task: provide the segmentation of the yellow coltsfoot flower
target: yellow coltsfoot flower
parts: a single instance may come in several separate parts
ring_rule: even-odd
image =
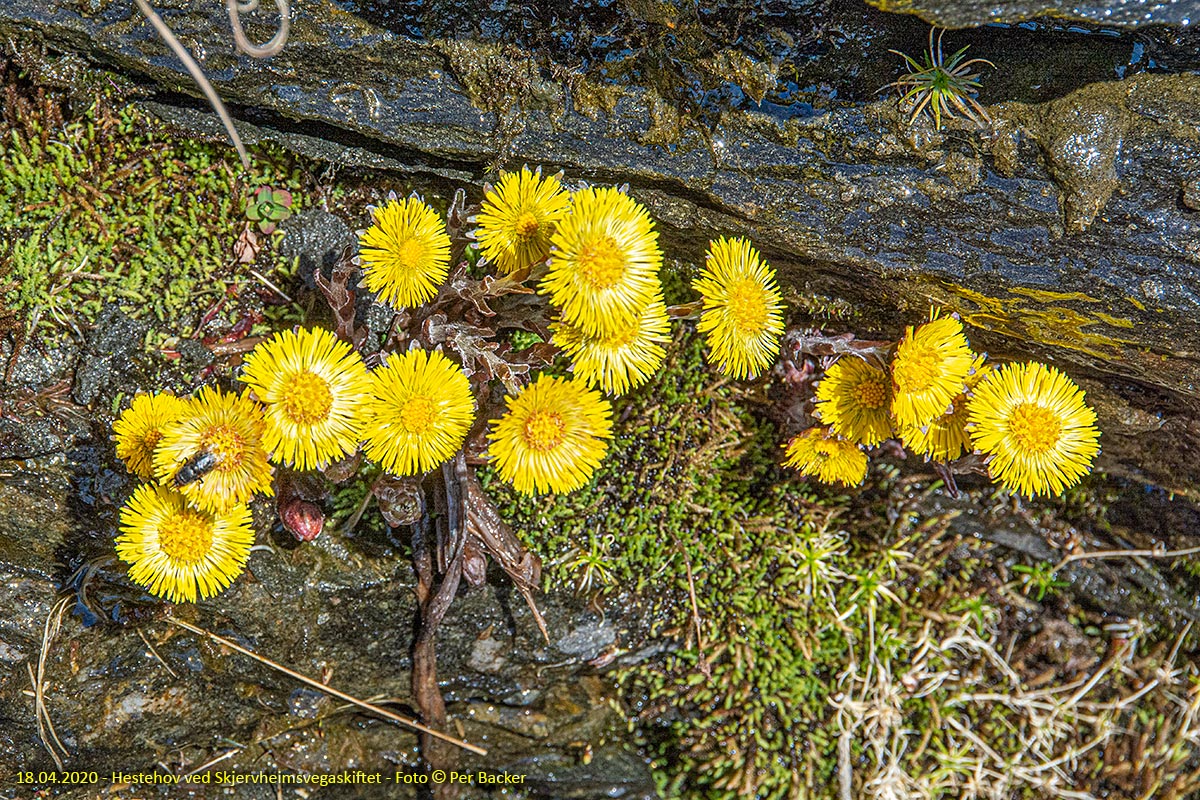
[[[711,243],[705,267],[692,287],[703,296],[703,307],[697,330],[706,334],[710,350],[709,360],[736,380],[752,377],[770,367],[779,350],[779,339],[783,330],[783,303],[776,284],[774,272],[747,239],[738,238],[727,239],[723,237]]]
[[[315,329],[279,332],[247,354],[241,380],[250,387],[266,409],[264,444],[274,462],[305,471],[321,467],[354,451],[359,442],[358,412],[369,391],[368,372],[359,354],[328,330]]]
[[[266,424],[261,406],[245,394],[226,393],[206,386],[191,403],[186,414],[165,427],[162,438],[154,453],[154,473],[160,484],[174,486],[198,509],[220,513],[250,500],[255,493],[272,494],[272,472],[264,442]]]
[[[971,439],[977,449],[987,455],[990,476],[1010,489],[1027,496],[1058,494],[1076,483],[1090,471],[1092,461],[1100,450],[1095,411],[1085,403],[1083,391],[1064,374],[1041,363],[1005,364],[995,369],[976,386],[967,405]]]
[[[660,295],[642,309],[633,325],[612,334],[590,337],[577,327],[561,322],[551,324],[553,342],[571,357],[575,376],[589,385],[597,385],[607,394],[620,395],[645,383],[661,365],[665,357],[665,345],[669,340],[669,322],[664,303]]]
[[[254,539],[250,512],[245,504],[235,504],[222,512],[202,511],[188,504],[182,494],[166,487],[149,484],[140,485],[120,512],[121,533],[115,541],[117,556],[130,565],[130,578],[153,594],[173,602],[190,602],[213,596],[227,588],[245,568]]]
[[[369,397],[362,407],[362,430],[365,454],[391,474],[400,476],[415,475],[432,469],[451,458],[462,445],[473,421],[474,403],[468,379],[459,366],[441,353],[414,349],[402,354],[391,354],[385,366],[371,372]]]
[[[187,413],[188,401],[165,392],[152,394],[138,394],[113,424],[116,452],[133,474],[144,480],[150,480],[153,476],[153,453],[161,438],[164,427]]]
[[[615,334],[634,324],[640,310],[659,293],[658,273],[663,261],[653,224],[647,211],[638,203],[614,188],[585,188],[574,195],[571,212],[560,221],[552,238],[552,251],[547,275],[539,287],[561,311],[562,321],[578,328],[589,337]]]
[[[890,416],[892,381],[885,371],[853,356],[844,356],[827,369],[816,390],[816,410],[822,422],[829,426],[834,433],[856,443],[868,446],[879,444],[892,436]]]
[[[955,460],[973,449],[967,429],[968,419],[967,405],[970,392],[993,368],[985,363],[985,357],[981,355],[974,359],[972,371],[966,381],[966,391],[952,400],[952,412],[939,417],[924,427],[906,427],[899,429],[898,433],[904,446],[919,455],[924,455],[926,459],[945,463]]]
[[[858,485],[865,479],[867,468],[867,456],[860,446],[848,440],[835,436],[827,428],[815,427],[807,429],[796,436],[786,445],[784,465],[798,470],[801,474],[813,476],[822,482],[829,484],[840,483],[846,486]]]
[[[892,411],[899,428],[924,427],[948,412],[953,400],[963,391],[975,357],[969,346],[960,321],[952,316],[935,318],[918,327],[909,326],[904,337],[899,343],[892,364],[893,391]]]
[[[478,228],[476,235],[483,256],[496,265],[502,275],[528,267],[549,255],[551,236],[559,223],[570,211],[571,198],[556,176],[542,178],[539,171],[534,173],[526,167],[518,172],[504,173],[498,182],[486,195],[477,218]]]
[[[373,209],[373,223],[360,237],[360,258],[365,286],[377,294],[382,301],[394,307],[401,308],[417,306],[433,298],[448,275],[450,243],[443,220],[431,207],[415,197],[399,200],[393,196],[383,207]]]
[[[587,388],[582,381],[561,379],[543,374],[514,398],[509,398],[507,413],[492,423],[490,452],[500,476],[522,493],[549,492],[566,493],[581,487],[590,479],[606,452],[611,434],[611,405],[597,391]]]

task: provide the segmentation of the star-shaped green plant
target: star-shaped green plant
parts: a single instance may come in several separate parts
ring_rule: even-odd
[[[259,187],[256,191],[253,198],[247,204],[246,215],[249,220],[256,223],[260,231],[264,234],[271,234],[276,228],[278,223],[290,216],[293,199],[291,193],[285,190],[277,190],[270,187]]]
[[[963,61],[967,46],[960,49],[948,59],[944,59],[941,44],[944,31],[939,31],[934,41],[934,29],[930,29],[929,47],[923,57],[923,63],[919,63],[907,54],[894,50],[889,51],[905,59],[909,74],[883,88],[896,88],[901,95],[901,104],[911,104],[913,108],[909,123],[914,123],[923,112],[928,111],[934,120],[936,130],[941,130],[943,114],[949,118],[957,117],[956,110],[981,128],[992,121],[985,110],[973,96],[980,85],[978,79],[981,73],[969,71],[973,64],[985,64],[994,68],[993,62],[980,58]]]

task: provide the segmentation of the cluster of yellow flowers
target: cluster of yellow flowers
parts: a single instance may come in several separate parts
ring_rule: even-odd
[[[138,477],[157,482],[140,486],[122,512],[117,554],[132,565],[133,580],[172,600],[195,600],[225,588],[244,567],[252,540],[247,503],[255,493],[272,495],[272,463],[300,470],[319,469],[356,451],[361,444],[368,457],[395,475],[411,475],[430,470],[451,457],[460,448],[474,419],[474,404],[468,380],[457,365],[441,353],[416,349],[392,356],[382,367],[369,372],[357,351],[324,329],[279,332],[247,354],[241,377],[247,388],[237,395],[206,387],[193,399],[181,399],[170,394],[138,395],[113,425],[118,454]]]
[[[120,513],[121,534],[116,541],[117,556],[131,565],[131,578],[154,593],[176,602],[211,596],[227,587],[244,568],[254,539],[247,502],[255,492],[271,493],[269,464],[262,442],[266,424],[259,406],[247,397],[204,388],[195,399],[182,399],[168,393],[138,395],[114,424],[117,453],[135,475],[148,482],[139,485]]]
[[[575,377],[611,395],[620,395],[645,383],[662,364],[669,335],[669,318],[659,277],[662,259],[653,222],[645,208],[615,188],[585,188],[570,195],[556,178],[525,170],[504,175],[483,201],[477,236],[483,256],[505,274],[515,274],[545,260],[547,270],[538,287],[558,311],[558,319],[551,324],[553,342],[571,358]],[[734,378],[749,378],[770,366],[778,352],[783,306],[773,272],[747,240],[722,238],[710,244],[704,269],[693,285],[704,301],[698,329],[709,337],[711,361]]]
[[[607,451],[612,406],[601,394],[620,395],[642,385],[662,366],[669,337],[669,317],[659,277],[662,255],[653,221],[645,208],[618,189],[586,187],[571,194],[556,177],[525,169],[505,174],[487,191],[477,218],[476,236],[482,258],[505,276],[534,281],[557,315],[550,327],[552,342],[572,360],[572,379],[541,377],[508,402],[507,414],[489,432],[490,452],[500,476],[522,492],[575,490],[587,482]],[[712,360],[733,377],[748,377],[772,364],[782,329],[782,302],[771,271],[745,239],[713,242],[704,271],[694,285],[704,298],[700,329],[709,335]],[[366,286],[394,307],[415,307],[435,298],[449,271],[449,239],[434,211],[415,197],[373,209],[374,225],[362,235],[360,259]]]
[[[1026,496],[1057,494],[1078,482],[1088,472],[1099,447],[1095,411],[1085,404],[1083,391],[1060,371],[1037,362],[994,366],[971,350],[958,318],[934,316],[929,323],[907,329],[892,358],[890,376],[884,368],[857,357],[842,357],[828,368],[816,391],[816,413],[825,426],[807,429],[786,445],[786,464],[827,483],[858,484],[866,477],[867,458],[863,448],[896,437],[911,451],[944,464],[974,451],[983,455],[991,478]]]
[[[551,341],[571,359],[571,378],[542,373],[508,396],[503,414],[477,429],[471,372],[415,334],[407,351],[387,354],[370,370],[357,350],[325,329],[299,329],[277,333],[246,355],[238,394],[206,387],[190,400],[164,393],[137,396],[113,426],[119,455],[143,481],[122,511],[117,550],[137,583],[175,602],[207,597],[225,588],[244,568],[253,540],[248,503],[255,494],[272,495],[273,464],[301,471],[322,469],[359,451],[391,475],[424,474],[456,456],[474,428],[487,437],[489,455],[500,477],[522,492],[570,492],[590,480],[607,451],[613,421],[609,399],[646,383],[664,361],[671,317],[699,312],[698,329],[707,336],[710,361],[733,378],[748,378],[769,368],[778,353],[784,310],[773,272],[747,240],[722,238],[710,243],[705,266],[693,284],[702,301],[668,310],[659,278],[662,256],[653,222],[645,208],[615,188],[587,188],[568,193],[557,178],[524,169],[505,175],[485,193],[475,232],[481,257],[511,282],[534,281],[552,310]],[[788,444],[787,463],[826,482],[859,483],[866,474],[866,447],[894,437],[930,458],[949,462],[973,447],[990,455],[993,476],[1027,494],[1059,491],[1085,473],[1097,449],[1094,416],[1071,381],[1040,364],[993,367],[971,352],[957,318],[941,318],[908,332],[897,348],[890,373],[861,359],[842,359],[829,368],[817,392],[817,410],[825,426],[807,430]],[[448,287],[452,242],[445,222],[423,200],[391,198],[372,212],[372,225],[360,234],[359,263],[365,284],[383,304],[406,309],[436,301]]]
[[[116,541],[118,556],[131,564],[131,577],[152,592],[176,601],[207,597],[227,587],[245,566],[253,540],[247,503],[256,494],[272,495],[272,462],[302,469],[318,468],[353,451],[359,445],[360,414],[369,389],[368,373],[359,355],[327,331],[318,329],[283,332],[258,346],[247,356],[242,380],[248,388],[236,394],[205,386],[193,399],[165,393],[138,395],[114,424],[117,453],[136,476],[150,482],[139,486],[121,513],[121,534]]]
[[[400,476],[425,473],[455,456],[476,421],[469,375],[438,349],[393,353],[372,371],[356,350],[327,330],[301,329],[278,333],[252,350],[244,360],[239,394],[205,387],[192,399],[165,393],[137,396],[114,424],[117,453],[143,481],[122,510],[117,551],[137,583],[173,601],[191,601],[220,592],[244,569],[253,540],[248,502],[254,494],[272,495],[272,463],[298,470],[320,469],[359,450],[389,473]],[[571,195],[556,178],[524,169],[506,174],[487,193],[477,219],[480,254],[503,275],[535,280],[558,317],[550,324],[554,343],[572,359],[572,379],[540,375],[507,401],[507,411],[488,430],[489,452],[501,477],[523,492],[568,492],[586,484],[605,455],[611,435],[611,405],[601,392],[615,396],[645,383],[662,364],[669,333],[668,315],[658,274],[663,260],[652,220],[644,208],[616,188],[585,188]],[[700,327],[711,335],[712,358],[729,373],[742,378],[770,365],[778,348],[782,306],[772,273],[746,240],[714,242],[706,269],[696,284],[705,301]],[[451,241],[442,218],[419,198],[392,198],[372,210],[372,225],[360,234],[359,258],[364,285],[389,306],[406,309],[435,300],[449,276]]]

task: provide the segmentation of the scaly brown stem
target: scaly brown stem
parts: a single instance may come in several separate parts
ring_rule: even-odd
[[[413,650],[412,694],[425,724],[440,729],[446,725],[446,709],[438,682],[436,664],[436,631],[455,597],[462,574],[461,548],[447,553],[446,566],[439,583],[435,554],[439,550],[445,551],[446,541],[451,539],[443,529],[435,526],[430,515],[425,513],[414,528],[413,547],[413,562],[417,577],[418,618]],[[431,770],[453,771],[457,764],[457,753],[432,737],[423,734],[420,739],[421,751]],[[440,800],[448,800],[458,795],[457,786],[445,782],[434,787],[434,796]],[[445,495],[439,492],[441,510],[446,511]],[[444,512],[439,518],[446,520],[447,516]]]

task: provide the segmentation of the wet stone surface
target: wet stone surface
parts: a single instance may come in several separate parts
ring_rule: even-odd
[[[286,261],[298,260],[298,273],[310,289],[314,288],[313,275],[319,269],[328,280],[331,269],[351,251],[357,241],[344,221],[321,208],[315,206],[285,220],[281,226],[285,234],[279,249],[279,258]]]
[[[128,381],[134,358],[142,352],[142,342],[149,327],[148,323],[132,320],[113,304],[104,309],[97,321],[95,329],[90,333],[87,346],[75,371],[72,399],[80,405],[88,405],[98,397],[102,389],[115,383],[123,384]]]
[[[117,392],[142,390],[139,363],[130,367],[129,319],[112,312],[103,317],[81,350],[63,349],[70,357],[49,358],[33,347],[20,355],[4,397],[9,413],[2,431],[16,431],[0,464],[0,650],[0,762],[34,770],[55,769],[41,743],[30,698],[27,665],[38,665],[46,624],[61,618],[61,629],[48,648],[44,684],[48,712],[67,751],[68,768],[80,770],[153,770],[160,761],[181,774],[221,755],[223,769],[326,772],[353,768],[390,773],[419,769],[417,740],[408,730],[347,709],[341,703],[165,621],[170,614],[233,640],[292,669],[364,698],[393,698],[384,704],[408,717],[415,602],[406,528],[382,534],[377,524],[347,538],[329,530],[312,545],[301,545],[278,527],[270,500],[256,500],[252,507],[260,545],[234,587],[207,603],[171,607],[133,588],[113,553],[119,505],[136,483],[114,459],[107,408]],[[464,757],[459,767],[526,774],[525,798],[652,797],[649,766],[630,746],[612,675],[587,663],[621,647],[646,652],[635,614],[601,617],[566,590],[537,598],[554,640],[544,642],[524,602],[500,574],[490,584],[461,594],[440,630],[438,663],[454,733],[489,750],[487,758]],[[69,397],[72,370],[96,362],[92,409]],[[309,255],[333,248],[345,235],[344,222],[311,213],[299,222],[329,225],[335,236],[307,238]],[[59,403],[14,405],[47,387],[57,387]],[[92,789],[80,789],[63,796],[92,797]],[[34,435],[44,429],[56,434],[42,441]]]
[[[311,546],[262,548],[252,554],[246,575],[216,600],[167,610],[130,588],[111,557],[112,499],[84,494],[97,480],[82,478],[87,465],[59,460],[26,465],[29,470],[0,479],[0,504],[6,510],[0,525],[0,596],[9,610],[0,626],[0,662],[11,667],[0,681],[0,717],[9,720],[2,756],[35,770],[54,767],[35,735],[23,664],[37,658],[40,632],[68,567],[58,563],[63,553],[92,552],[95,573],[78,595],[89,607],[67,612],[46,664],[47,704],[74,769],[152,768],[166,746],[171,767],[183,772],[238,743],[221,767],[234,770],[414,770],[418,765],[416,739],[408,730],[347,710],[342,704],[165,621],[166,613],[230,638],[280,663],[362,697],[398,698],[392,709],[409,717],[410,645],[415,608],[411,567],[397,555],[367,556],[354,541],[324,536]],[[557,641],[546,645],[521,599],[507,585],[488,585],[461,595],[441,628],[438,658],[450,715],[458,734],[490,751],[486,758],[464,755],[459,768],[517,772],[528,776],[528,797],[645,797],[653,794],[647,765],[627,749],[624,717],[616,710],[612,680],[585,663],[631,633],[619,619],[601,620],[568,595],[539,596],[539,604]],[[93,499],[101,531],[92,531],[74,508]]]
[[[1096,386],[1095,404],[1161,416],[1162,429],[1143,438],[1106,437],[1102,466],[1194,495],[1200,484],[1181,464],[1200,438],[1194,429],[1200,397],[1200,295],[1200,218],[1185,199],[1200,154],[1194,132],[1200,120],[1200,77],[1189,73],[1190,29],[1168,27],[1132,34],[1032,23],[1026,28],[952,32],[945,43],[996,61],[981,96],[995,122],[984,134],[960,125],[938,133],[923,119],[911,128],[895,103],[872,93],[901,72],[891,47],[919,55],[927,30],[917,19],[857,6],[796,3],[777,17],[750,15],[732,51],[705,33],[733,24],[718,14],[697,27],[669,12],[626,15],[607,40],[596,36],[611,12],[596,8],[559,23],[564,38],[550,41],[527,28],[495,26],[484,11],[465,9],[459,26],[378,13],[367,6],[300,5],[287,49],[265,62],[232,55],[223,8],[164,11],[185,41],[203,43],[202,65],[236,114],[253,117],[257,136],[322,144],[329,160],[346,165],[404,164],[408,175],[443,190],[450,176],[479,178],[496,165],[542,164],[570,178],[626,183],[659,221],[665,249],[694,264],[710,236],[750,235],[794,292],[845,298],[888,336],[925,314],[930,302],[961,312],[973,343],[999,357],[1049,359]],[[188,76],[129,7],[108,3],[85,13],[69,2],[35,6],[0,0],[0,30],[35,30],[46,42],[165,89],[164,99],[196,92]],[[1074,42],[1080,48],[1049,85],[1038,77]],[[1087,53],[1108,59],[1107,67],[1077,69]],[[251,32],[267,34],[269,22],[256,16]],[[852,54],[856,68],[837,61],[841,52]]]
[[[974,26],[992,23],[1016,23],[1044,17],[1109,26],[1134,27],[1156,25],[1179,25],[1200,24],[1200,9],[1192,2],[1159,2],[1155,0],[1123,0],[1119,3],[1081,2],[1074,0],[1010,0],[1002,4],[979,0],[867,0],[882,9],[919,15],[931,24],[951,28]]]
[[[6,364],[12,364],[11,378],[0,390],[0,397],[5,413],[0,414],[0,459],[24,459],[62,452],[90,434],[90,421],[72,403],[69,396],[70,385],[66,369],[77,360],[79,347],[67,339],[44,351],[22,346],[14,362],[12,355],[14,344],[10,341],[0,343],[0,356]]]

